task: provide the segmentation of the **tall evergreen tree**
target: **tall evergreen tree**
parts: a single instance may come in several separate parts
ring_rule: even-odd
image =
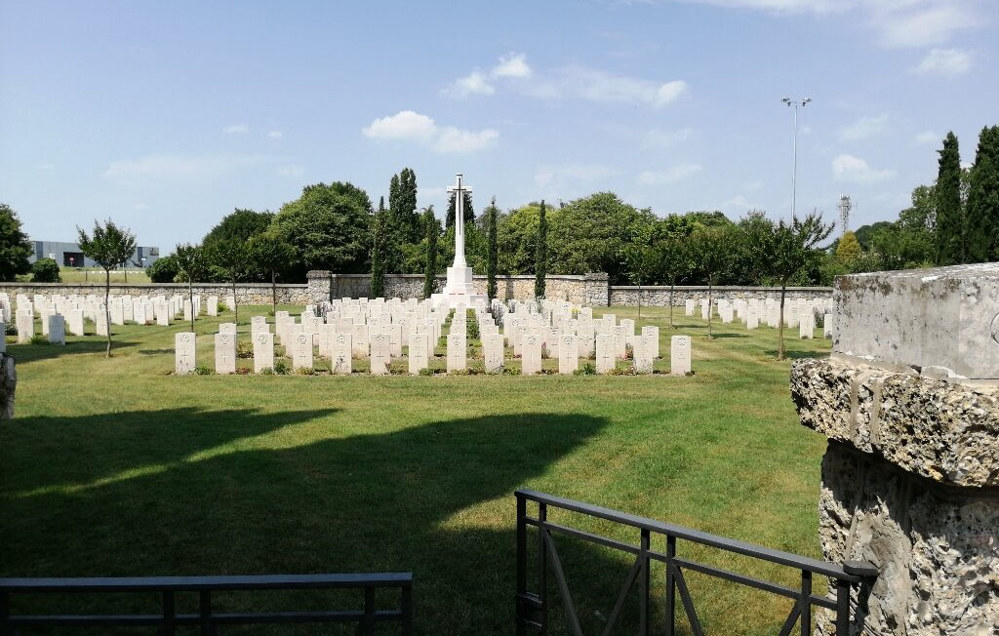
[[[423,218],[427,242],[426,252],[425,275],[423,294],[424,299],[429,299],[435,290],[437,269],[437,254],[438,248],[437,244],[439,231],[439,227],[431,205],[424,211]]]
[[[999,259],[999,126],[984,127],[980,135],[975,161],[970,173],[965,230],[967,238],[967,262],[983,262]]]
[[[535,273],[536,277],[535,284],[535,297],[539,299],[545,297],[546,287],[546,279],[548,259],[547,250],[547,226],[546,207],[543,199],[540,205],[540,212],[538,230],[538,237],[536,245]]]
[[[421,237],[421,221],[420,216],[417,212],[417,185],[415,172],[406,166],[398,175],[393,175],[390,183],[389,200],[388,204],[393,228],[401,242],[418,243]]]
[[[384,297],[384,290],[385,267],[383,251],[386,241],[386,235],[389,230],[387,220],[388,213],[384,204],[384,197],[380,197],[379,207],[374,219],[373,228],[373,241],[371,257],[371,270],[370,293],[372,298]]]
[[[0,281],[14,281],[17,275],[24,274],[31,270],[31,265],[28,260],[33,253],[32,246],[27,236],[21,229],[21,223],[15,211],[4,203],[0,203]]]
[[[464,217],[466,234],[474,230],[475,216],[472,200],[471,193],[466,190],[463,194],[463,213]],[[455,195],[453,192],[449,194],[449,198],[445,224],[445,231],[454,225],[455,219]]]
[[[940,152],[938,174],[935,191],[936,223],[936,264],[941,265],[951,265],[965,262],[964,245],[964,211],[961,202],[961,171],[958,141],[953,132],[948,132]]]
[[[495,197],[493,197],[487,212],[488,251],[487,256],[487,297],[490,301],[497,297],[497,283],[496,279],[498,260],[497,217],[498,211],[495,202]]]

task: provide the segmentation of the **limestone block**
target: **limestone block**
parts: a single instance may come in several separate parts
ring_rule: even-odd
[[[260,373],[267,369],[274,369],[274,335],[265,330],[259,330],[251,334],[253,345],[254,369],[254,373]]]
[[[215,348],[215,365],[217,374],[230,374],[235,373],[236,365],[236,336],[232,334],[223,333],[219,333],[214,336]]]
[[[683,335],[671,336],[671,357],[670,361],[671,369],[671,375],[678,376],[683,376],[688,374],[692,371],[691,362],[691,340],[689,336]]]

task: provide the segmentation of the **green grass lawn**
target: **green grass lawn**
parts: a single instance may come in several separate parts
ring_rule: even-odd
[[[60,267],[60,277],[62,283],[105,283],[106,273],[102,268],[88,268]],[[116,285],[125,284],[147,284],[151,282],[144,269],[136,267],[129,267],[127,271],[117,270],[111,270],[110,275],[111,283]],[[17,278],[24,282],[30,282],[32,278],[30,273]]]
[[[668,369],[670,335],[692,335],[694,376],[349,376],[173,376],[173,335],[187,327],[115,327],[115,357],[106,360],[101,337],[69,338],[66,347],[7,344],[19,370],[15,420],[0,424],[0,576],[95,576],[392,571],[414,572],[417,631],[427,634],[512,633],[515,577],[515,488],[526,487],[819,558],[816,514],[823,438],[799,426],[788,390],[789,362],[775,362],[776,331],[715,323],[716,338],[707,340],[705,322],[676,313],[677,329],[667,329],[663,310],[643,308],[639,325],[654,324],[661,328],[661,369]],[[791,602],[690,574],[692,593],[709,634],[775,634]],[[591,633],[609,613],[632,558],[562,538],[557,539],[575,600]],[[796,572],[742,561],[680,543],[680,553],[797,586]],[[823,356],[830,350],[827,340],[798,340],[796,328],[788,343],[790,357]],[[210,334],[232,314],[198,320],[199,358],[211,365]],[[580,527],[635,542],[635,533],[574,517]],[[241,335],[248,339],[249,317],[269,308],[240,308]],[[662,571],[653,569],[653,588],[661,614]],[[229,607],[265,602],[258,597],[232,597]],[[617,317],[636,317],[635,308],[612,308]],[[559,617],[561,603],[552,587],[553,616]]]

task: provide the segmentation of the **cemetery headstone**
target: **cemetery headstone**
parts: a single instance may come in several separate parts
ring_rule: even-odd
[[[578,346],[575,335],[570,334],[564,334],[560,336],[558,345],[559,357],[559,374],[573,374],[578,368]]]
[[[421,370],[428,367],[428,354],[427,356],[429,336],[425,333],[414,333],[409,336],[408,365],[409,373],[413,375],[418,375]]]
[[[293,369],[313,369],[313,334],[309,333],[297,333],[293,339]]]
[[[671,375],[678,376],[684,376],[691,372],[691,340],[689,336],[681,335],[671,336],[671,356],[670,360],[671,370]]]
[[[236,335],[227,333],[219,333],[214,336],[215,348],[215,365],[217,374],[230,374],[235,373],[236,367]]]
[[[48,337],[50,344],[57,345],[65,345],[65,324],[64,317],[59,314],[53,314],[47,317],[48,329]]]
[[[600,334],[596,336],[596,369],[598,373],[603,374],[611,372],[616,366],[615,341],[615,336],[608,334]]]
[[[542,369],[542,338],[536,333],[530,332],[522,337],[522,344],[521,371],[523,375],[531,375],[540,373]]]
[[[196,335],[192,332],[183,332],[175,334],[175,375],[184,375],[192,373],[195,369],[196,363]]]
[[[466,350],[466,336],[462,333],[450,333],[447,338],[447,372],[466,370],[467,361]]]
[[[492,333],[482,337],[485,373],[498,373],[502,371],[504,362],[504,345],[503,336],[497,333]]]
[[[252,334],[254,365],[254,373],[260,373],[267,369],[274,369],[274,335],[266,331],[258,331]]]
[[[350,375],[352,372],[352,335],[349,333],[337,333],[334,338],[332,345],[331,368],[334,374]]]
[[[371,375],[383,375],[388,374],[388,369],[391,359],[391,337],[386,333],[383,332],[374,334],[371,338],[370,371]]]

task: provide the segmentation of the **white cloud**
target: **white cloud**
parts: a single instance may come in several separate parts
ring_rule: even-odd
[[[526,62],[526,55],[521,53],[510,53],[509,55],[501,57],[499,63],[492,69],[492,77],[527,78],[533,76],[533,71]]]
[[[145,157],[112,162],[102,175],[106,178],[124,181],[143,179],[172,179],[213,178],[232,171],[258,164],[265,160],[263,156],[230,154],[194,156],[186,155],[154,154]]]
[[[662,84],[644,79],[621,75],[616,75],[605,71],[576,66],[572,66],[559,70],[552,79],[545,81],[531,87],[530,92],[537,97],[557,99],[577,98],[597,102],[640,104],[650,105],[657,108],[670,104],[688,91],[688,85],[683,80],[675,80]]]
[[[410,110],[404,110],[394,115],[376,119],[361,131],[368,138],[388,140],[404,140],[429,141],[436,133],[436,125],[433,119],[429,117]]]
[[[983,2],[976,0],[669,0],[711,5],[726,8],[764,11],[776,15],[793,15],[810,14],[820,18],[833,14],[859,14],[861,19],[856,21],[867,25],[875,31],[881,44],[890,47],[916,47],[937,45],[947,41],[959,30],[986,26],[989,21],[978,8],[990,4],[991,0]]]
[[[136,211],[143,211],[147,209],[148,209],[148,205],[144,203],[137,203],[133,205],[132,209]]]
[[[698,164],[682,163],[664,171],[646,171],[639,174],[637,180],[639,184],[646,185],[672,184],[689,178],[702,171],[702,166]]]
[[[432,118],[409,110],[404,110],[394,115],[376,119],[368,126],[362,129],[362,133],[369,138],[381,140],[411,141],[426,145],[437,153],[462,153],[473,152],[485,149],[495,144],[499,137],[499,132],[492,129],[485,129],[477,131],[464,130],[451,126],[438,126]]]
[[[446,96],[458,99],[467,97],[471,95],[490,95],[495,93],[495,87],[491,85],[485,75],[479,71],[474,71],[466,77],[460,78],[442,90],[442,94]]]
[[[645,137],[644,142],[645,146],[662,147],[670,147],[676,144],[687,140],[693,135],[694,131],[690,126],[675,130],[667,130],[653,129],[648,132]]]
[[[913,69],[916,73],[929,74],[937,74],[949,76],[954,76],[967,73],[971,69],[972,59],[972,53],[956,49],[944,49],[934,48],[924,58],[918,66]]]
[[[876,116],[865,116],[852,124],[841,128],[838,133],[839,139],[845,141],[853,141],[867,139],[883,132],[889,119],[889,115],[887,113]]]
[[[920,133],[914,138],[913,143],[919,145],[925,145],[934,144],[943,138],[932,131],[925,131]]]
[[[278,130],[272,130],[267,133],[268,138],[273,139],[281,139],[283,136],[283,132]]]
[[[894,178],[895,172],[887,169],[879,170],[871,168],[865,160],[848,154],[840,154],[832,160],[832,169],[835,180],[845,182],[864,184],[877,182]]]
[[[228,134],[242,134],[248,132],[249,128],[247,124],[234,124],[223,128],[223,133]]]
[[[285,177],[301,177],[305,171],[300,166],[293,164],[277,167],[276,174]]]

